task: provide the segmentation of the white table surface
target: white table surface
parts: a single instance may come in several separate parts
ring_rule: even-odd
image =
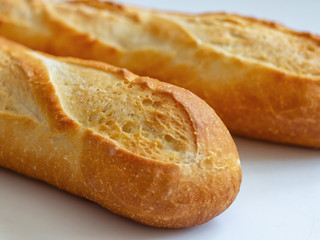
[[[92,202],[76,197],[45,184],[25,177],[0,167],[0,240],[22,239],[27,240],[75,239],[79,240],[114,239],[204,239],[229,240],[234,239],[257,240],[274,240],[278,239],[303,240],[320,240],[320,150],[316,150],[279,145],[239,138],[235,138],[241,158],[243,170],[243,180],[241,190],[236,200],[227,211],[210,222],[194,228],[176,230],[151,228],[113,214]],[[309,31],[320,34],[320,1],[313,0],[295,1],[279,1],[271,0],[263,2],[257,1],[223,1],[187,0],[183,1],[171,0],[154,1],[124,0],[122,2],[155,8],[179,11],[193,12],[224,11],[258,17],[279,22],[298,30]]]

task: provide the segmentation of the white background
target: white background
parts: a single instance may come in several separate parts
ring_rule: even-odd
[[[243,181],[240,193],[235,201],[228,210],[218,217],[207,223],[197,227],[186,229],[158,229],[145,226],[115,215],[93,203],[83,199],[78,198],[40,182],[32,180],[7,170],[0,168],[0,239],[31,239],[35,240],[66,239],[88,240],[107,239],[206,239],[225,240],[229,239],[266,240],[288,239],[293,240],[320,240],[320,150],[309,149],[272,144],[240,138],[235,138],[241,158],[243,170]],[[154,1],[124,0],[121,2],[156,8],[178,11],[195,12],[224,11],[252,16],[282,23],[292,28],[320,34],[320,1],[279,1],[271,0],[263,2],[257,1],[220,1],[190,0],[182,1],[172,0]]]

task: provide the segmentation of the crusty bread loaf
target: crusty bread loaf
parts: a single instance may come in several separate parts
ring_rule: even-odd
[[[81,1],[70,3],[60,2],[56,3],[52,2],[44,3],[39,0],[0,0],[0,34],[36,49],[59,55],[67,55],[103,61],[127,68],[136,73],[151,76],[191,90],[213,107],[232,133],[260,139],[306,146],[320,147],[320,41],[318,37],[305,33],[294,32],[274,23],[228,14],[187,15],[145,10],[96,1]]]
[[[0,37],[0,165],[46,182],[77,195],[90,199],[116,213],[149,225],[175,228],[192,226],[206,222],[224,211],[232,202],[238,193],[241,180],[241,169],[235,144],[224,125],[211,108],[202,100],[187,90],[145,77],[140,77],[125,70],[97,62],[67,58],[58,58],[32,51]]]

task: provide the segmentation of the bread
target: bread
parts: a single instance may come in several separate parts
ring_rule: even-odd
[[[98,60],[124,67],[138,74],[151,76],[188,89],[202,98],[213,107],[232,133],[239,135],[276,142],[315,147],[320,147],[320,41],[318,37],[307,33],[294,32],[274,23],[224,13],[195,15],[179,14],[147,10],[96,1],[60,2],[56,3],[52,2],[44,3],[39,0],[0,0],[0,34],[24,44],[32,48],[58,55],[66,55]]]
[[[41,180],[79,196],[89,199],[116,213],[142,223],[154,226],[176,228],[193,226],[206,222],[224,211],[234,200],[239,190],[241,179],[241,168],[236,147],[228,131],[212,109],[202,100],[189,91],[146,77],[140,77],[125,70],[102,63],[69,58],[59,58],[32,51],[0,37],[0,165],[31,177]]]

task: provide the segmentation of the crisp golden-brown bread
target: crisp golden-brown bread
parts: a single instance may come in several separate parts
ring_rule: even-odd
[[[235,134],[271,141],[316,147],[320,147],[320,53],[320,42],[319,37],[306,33],[295,32],[273,23],[224,13],[195,15],[179,14],[146,10],[98,1],[54,2],[44,3],[40,0],[0,0],[0,34],[33,48],[54,54],[99,60],[126,68],[141,75],[146,75],[184,87],[197,94],[213,107],[230,130]]]
[[[135,75],[125,70],[102,63],[68,58],[59,58],[32,51],[0,37],[0,165],[46,182],[77,195],[90,199],[116,213],[142,223],[154,226],[175,228],[193,226],[208,221],[222,212],[233,202],[239,190],[241,179],[241,169],[236,147],[228,131],[212,109],[202,100],[189,91],[152,79]]]

